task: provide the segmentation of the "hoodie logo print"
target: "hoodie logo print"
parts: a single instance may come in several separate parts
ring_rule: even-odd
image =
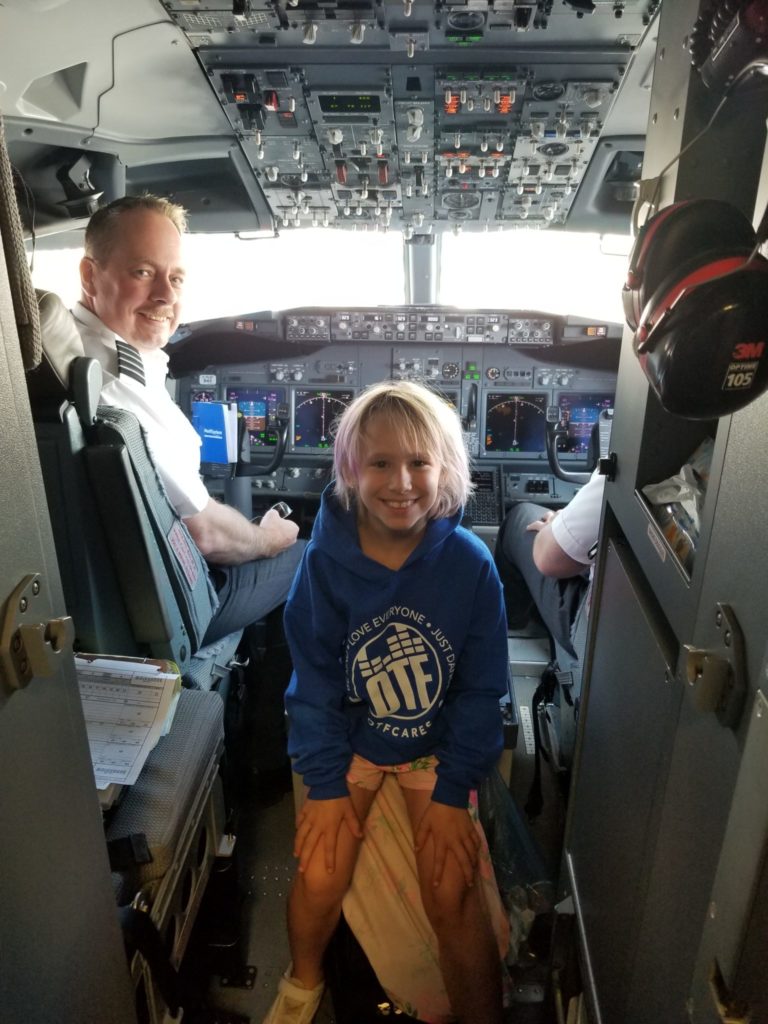
[[[442,675],[441,664],[434,647],[418,629],[401,622],[390,622],[374,637],[365,643],[357,653],[352,664],[351,681],[356,697],[367,700],[375,718],[419,719],[434,705],[441,691]]]

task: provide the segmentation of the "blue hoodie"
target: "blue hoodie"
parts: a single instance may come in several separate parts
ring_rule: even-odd
[[[439,760],[433,800],[453,806],[466,807],[470,790],[477,787],[501,754],[503,739],[499,700],[506,691],[507,633],[501,585],[488,547],[458,524],[460,515],[430,521],[421,542],[400,569],[394,571],[368,558],[360,549],[355,510],[344,511],[328,485],[285,609],[285,626],[295,669],[285,698],[289,719],[289,752],[315,800],[349,795],[345,776],[354,752],[377,765],[396,765],[434,754]]]

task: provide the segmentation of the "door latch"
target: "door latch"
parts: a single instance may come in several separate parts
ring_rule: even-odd
[[[696,706],[703,712],[714,712],[722,725],[729,728],[735,728],[740,718],[747,692],[745,644],[743,634],[731,606],[718,603],[716,607],[715,623],[722,642],[717,648],[705,649],[684,644],[686,679],[693,689]]]
[[[62,652],[71,651],[74,638],[74,627],[71,617],[66,616],[42,622],[36,608],[41,594],[40,574],[32,573],[23,578],[6,602],[0,626],[0,701],[11,693],[26,686],[35,679],[51,677],[56,673]]]

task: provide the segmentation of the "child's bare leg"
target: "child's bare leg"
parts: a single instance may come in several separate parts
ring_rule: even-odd
[[[343,825],[337,841],[335,870],[330,874],[326,867],[322,845],[318,844],[305,871],[296,873],[288,901],[288,933],[293,965],[292,976],[309,989],[315,988],[323,979],[322,957],[339,920],[342,901],[349,887],[361,842]],[[350,786],[350,797],[362,826],[376,793],[356,786]]]
[[[479,884],[468,887],[455,857],[448,855],[439,887],[433,885],[433,844],[429,838],[423,849],[416,854],[422,899],[427,917],[437,937],[441,970],[452,1009],[461,1024],[501,1024],[503,1017],[501,968],[499,952]],[[402,789],[414,832],[431,799],[431,793],[422,790]]]

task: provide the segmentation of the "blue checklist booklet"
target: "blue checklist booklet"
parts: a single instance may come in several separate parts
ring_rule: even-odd
[[[238,455],[238,413],[236,403],[229,403],[194,401],[192,405],[192,424],[201,438],[201,462],[223,465],[236,463]]]

